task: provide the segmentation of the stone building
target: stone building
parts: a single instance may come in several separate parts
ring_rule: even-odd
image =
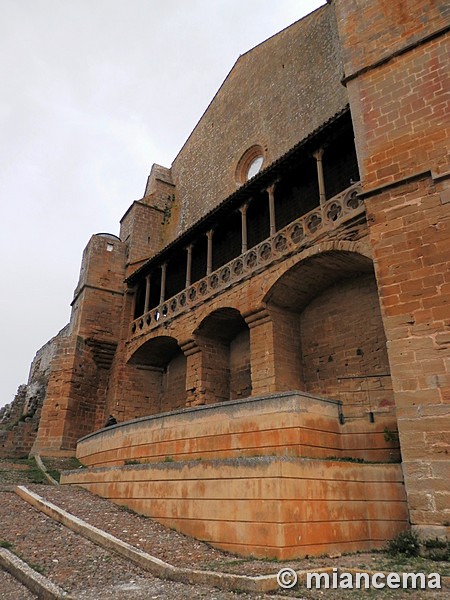
[[[76,453],[89,468],[66,476],[66,483],[79,483],[192,535],[238,553],[284,558],[326,551],[377,547],[410,523],[425,535],[447,535],[449,524],[450,279],[449,48],[449,4],[443,0],[330,0],[327,4],[240,57],[169,169],[154,164],[143,197],[131,205],[121,220],[120,236],[94,234],[85,250],[79,282],[74,295],[69,333],[61,338],[53,360],[33,453],[48,455]],[[109,413],[118,418],[117,426],[101,429]]]

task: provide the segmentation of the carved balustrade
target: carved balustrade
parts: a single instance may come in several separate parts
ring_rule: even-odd
[[[357,183],[291,223],[273,235],[190,286],[133,321],[131,325],[131,339],[159,326],[164,322],[194,307],[207,299],[220,293],[240,280],[268,266],[273,262],[291,254],[306,246],[311,245],[312,241],[327,231],[333,229],[363,213],[365,209],[363,202],[358,195],[361,184]]]

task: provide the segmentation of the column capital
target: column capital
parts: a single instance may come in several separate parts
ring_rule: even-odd
[[[277,184],[278,186],[279,180],[277,179],[269,185],[266,189],[266,191],[270,194],[274,194]]]
[[[244,215],[246,214],[249,206],[249,202],[251,201],[247,201],[247,202],[243,204],[243,205],[239,207],[239,211]]]
[[[262,305],[242,315],[247,324],[250,329],[261,324],[271,321],[271,316],[266,306]]]
[[[324,149],[325,148],[321,147],[319,148],[313,152],[313,156],[317,161],[321,161],[324,153]]]
[[[201,351],[201,348],[193,338],[189,338],[189,339],[183,341],[179,343],[180,348],[185,356],[189,356],[197,353]]]

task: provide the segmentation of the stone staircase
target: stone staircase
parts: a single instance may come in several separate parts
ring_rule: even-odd
[[[168,529],[149,519],[92,494],[81,488],[69,486],[52,486],[33,483],[37,478],[35,470],[30,462],[0,459],[0,600],[26,600],[34,598],[57,600],[149,600],[169,599],[192,600],[275,600],[291,596],[311,600],[323,598],[323,590],[308,590],[304,597],[297,587],[277,595],[276,574],[279,569],[288,566],[304,576],[306,572],[321,570],[331,572],[335,566],[344,571],[362,564],[365,570],[379,571],[378,555],[357,555],[340,559],[336,556],[274,564],[270,561],[243,560],[215,549],[203,543]],[[326,594],[329,600],[356,600],[356,593],[337,589]],[[419,590],[396,591],[396,600],[422,600],[423,592]],[[442,600],[450,591],[447,577],[444,590],[427,591],[427,600]],[[59,459],[46,466],[52,468],[73,465],[73,460]],[[91,533],[83,531],[87,527]]]
[[[116,524],[122,537],[134,540],[134,547],[139,551],[143,545],[142,530],[137,515],[89,494],[84,490],[69,487],[63,488],[33,483],[34,471],[27,463],[2,460],[0,464],[0,598],[10,600],[37,598],[67,599],[78,598],[97,600],[113,599],[178,598],[182,599],[211,598],[226,600],[237,597],[233,591],[214,589],[212,585],[191,583],[164,579],[157,577],[134,561],[89,540],[34,508],[17,494],[18,489],[28,489],[52,501],[56,500],[61,507],[83,505],[85,515],[90,511],[94,519],[107,519],[110,527]],[[181,547],[179,562],[189,564],[198,560],[198,554],[203,553],[202,560],[223,558],[223,554],[188,538],[167,530],[175,539],[173,543],[175,550]],[[33,571],[36,580],[31,586],[32,592],[9,573],[13,561],[22,563],[22,571]],[[157,538],[166,532],[165,528],[155,523],[156,529],[151,538]],[[238,596],[243,599],[266,598],[265,594],[244,594]],[[165,540],[159,539],[159,555],[164,556]],[[110,511],[97,507],[98,502],[110,506]],[[21,580],[26,575],[18,573]],[[172,553],[171,559],[177,559]]]

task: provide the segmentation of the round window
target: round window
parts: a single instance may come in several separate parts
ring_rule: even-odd
[[[258,145],[254,145],[245,152],[239,161],[236,170],[236,180],[238,184],[243,184],[258,174],[262,168],[264,161],[264,151],[262,147]]]
[[[248,169],[246,179],[248,180],[255,176],[261,169],[262,166],[264,161],[263,156],[257,156],[251,163]]]

